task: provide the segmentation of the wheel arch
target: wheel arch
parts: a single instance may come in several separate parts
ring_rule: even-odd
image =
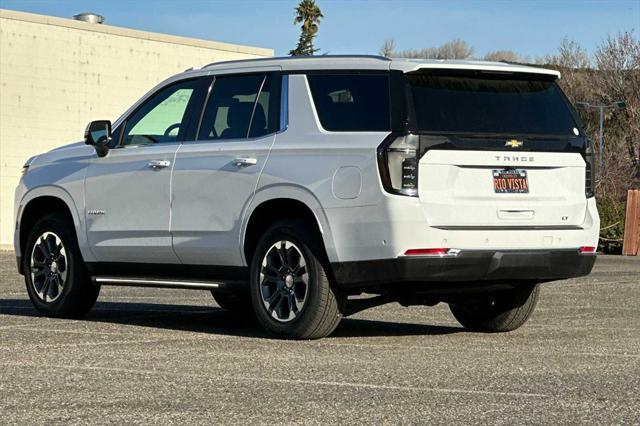
[[[331,262],[335,259],[336,255],[330,226],[321,204],[314,194],[305,188],[292,185],[276,185],[263,189],[256,193],[244,217],[241,235],[241,251],[247,265],[250,264],[252,254],[262,233],[272,224],[280,220],[293,219],[303,219],[316,229],[322,239],[327,256]]]
[[[28,192],[22,199],[18,212],[16,235],[16,254],[23,258],[25,245],[30,231],[35,223],[44,216],[51,213],[59,212],[67,217],[73,224],[73,231],[78,241],[79,247],[83,246],[80,242],[84,235],[81,225],[81,221],[75,204],[70,194],[62,188],[54,186],[47,187],[38,187]]]

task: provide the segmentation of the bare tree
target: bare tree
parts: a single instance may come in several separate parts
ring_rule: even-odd
[[[630,32],[623,32],[615,36],[610,36],[601,43],[592,58],[577,42],[564,38],[556,54],[550,55],[539,61],[545,66],[559,70],[562,74],[560,84],[571,101],[586,101],[590,103],[608,105],[615,101],[624,101],[627,107],[623,110],[607,110],[605,117],[605,139],[604,148],[605,174],[598,183],[599,199],[609,198],[616,200],[623,199],[627,189],[640,186],[640,41]],[[581,116],[590,141],[598,148],[599,140],[598,136],[599,118],[596,110],[581,111]]]
[[[434,59],[437,55],[437,48],[425,48],[421,49],[409,49],[398,52],[396,52],[396,55],[403,58],[429,59]]]
[[[379,51],[380,56],[390,57],[394,55],[395,47],[395,43],[394,39],[386,39],[383,44]]]
[[[436,59],[466,59],[470,58],[474,54],[474,50],[468,43],[460,39],[456,39],[449,42],[445,43],[439,47],[439,57]]]
[[[592,62],[587,52],[578,42],[569,39],[566,37],[562,40],[557,53],[537,59],[538,64],[559,70],[562,74],[562,78],[560,84],[572,102],[581,101],[593,101],[592,96],[593,88],[592,73],[591,66]]]
[[[592,63],[586,50],[577,42],[566,37],[564,37],[557,52],[555,55],[549,55],[543,58],[543,60],[538,62],[559,66],[563,68],[580,69],[585,69],[590,67]]]
[[[594,96],[597,101],[606,104],[616,101],[625,101],[626,109],[607,115],[606,121],[610,142],[608,151],[616,153],[614,160],[619,169],[626,162],[630,167],[629,185],[640,185],[640,40],[634,37],[633,32],[622,32],[615,36],[609,36],[598,48],[595,53],[595,62],[599,71],[597,75],[597,83],[594,88]]]
[[[429,47],[421,49],[411,49],[393,53],[400,57],[408,58],[429,59],[469,59],[473,54],[473,49],[467,42],[457,39],[445,43],[437,47]]]
[[[523,62],[523,58],[517,53],[509,50],[496,50],[486,54],[483,59],[487,61],[506,62]]]

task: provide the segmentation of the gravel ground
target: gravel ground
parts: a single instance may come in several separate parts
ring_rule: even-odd
[[[15,272],[13,253],[0,251],[0,422],[12,424],[91,423],[365,423],[508,424],[543,423],[640,424],[640,258],[600,257],[590,277],[543,285],[539,304],[530,322],[515,332],[493,335],[464,332],[445,306],[403,308],[393,303],[368,310],[343,321],[333,336],[318,341],[296,342],[267,339],[253,320],[236,318],[219,309],[207,292],[104,287],[95,309],[83,321],[40,318],[29,303],[21,276]]]

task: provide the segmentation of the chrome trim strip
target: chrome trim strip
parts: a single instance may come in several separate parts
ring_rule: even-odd
[[[153,287],[170,288],[205,289],[203,290],[220,288],[221,283],[207,282],[184,281],[176,280],[168,280],[144,278],[109,277],[93,277],[93,281],[102,285],[127,286]]]
[[[519,231],[554,230],[580,230],[585,228],[578,225],[535,225],[521,226],[513,225],[509,226],[507,225],[485,226],[460,226],[456,225],[452,226],[446,226],[432,225],[431,228],[443,230],[462,230],[471,231],[475,230],[480,231],[495,231],[512,230]]]

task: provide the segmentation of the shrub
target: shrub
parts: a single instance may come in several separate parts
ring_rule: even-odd
[[[608,254],[621,254],[624,235],[625,214],[626,210],[626,203],[610,197],[598,197],[597,203],[601,221],[600,230],[599,250]]]

